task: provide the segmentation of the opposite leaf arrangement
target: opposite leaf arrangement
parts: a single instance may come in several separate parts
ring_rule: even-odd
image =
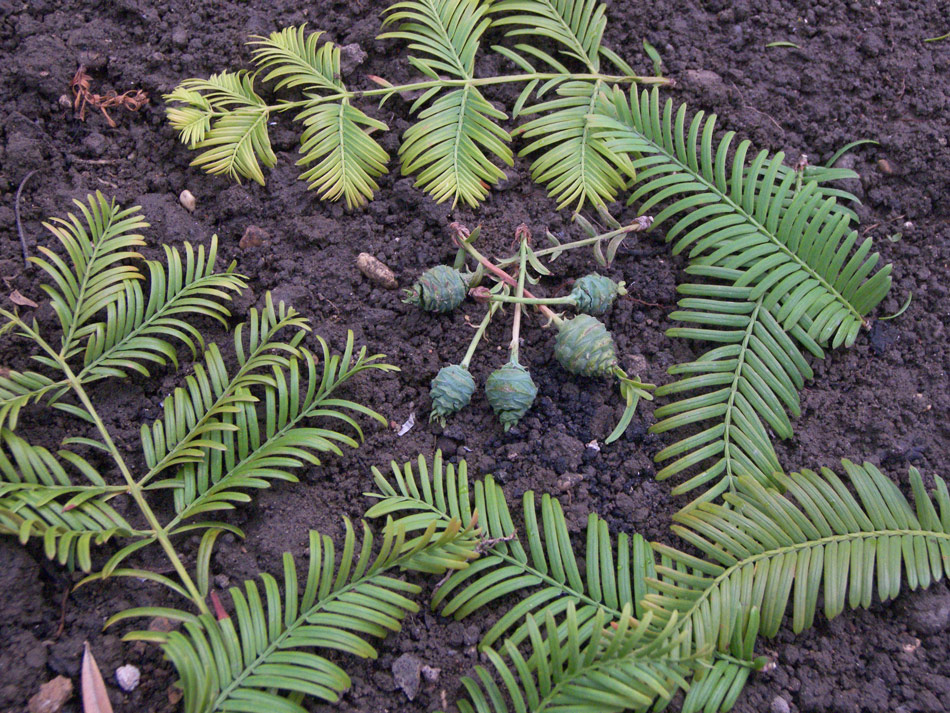
[[[606,23],[605,7],[593,0],[407,0],[389,8],[386,22],[399,28],[383,36],[408,40],[411,52],[424,54],[409,61],[429,78],[418,84],[349,93],[339,83],[338,49],[295,27],[257,41],[256,59],[280,85],[304,87],[305,99],[269,107],[256,96],[241,98],[239,86],[252,93],[249,75],[222,75],[209,81],[187,80],[170,98],[169,117],[187,143],[207,149],[196,161],[221,172],[236,173],[254,157],[253,146],[266,144],[266,113],[283,107],[328,111],[361,93],[386,98],[409,88],[424,89],[413,110],[434,101],[405,136],[403,170],[411,173],[420,154],[429,168],[418,179],[438,199],[461,198],[472,205],[484,197],[486,175],[484,147],[501,130],[487,115],[465,121],[472,104],[458,98],[482,97],[477,87],[511,80],[526,82],[512,114],[539,114],[518,130],[532,140],[521,153],[540,153],[531,170],[562,204],[603,206],[628,188],[642,215],[656,209],[654,227],[664,227],[675,254],[687,253],[692,281],[677,288],[685,297],[670,318],[695,325],[673,328],[669,335],[718,344],[698,359],[670,370],[683,378],[657,389],[656,396],[686,395],[659,408],[654,433],[703,426],[658,454],[661,480],[702,468],[674,489],[675,494],[700,491],[692,504],[732,491],[741,474],[774,484],[773,473],[782,473],[768,431],[785,439],[793,434],[789,417],[799,412],[797,392],[812,373],[802,351],[821,358],[826,348],[852,344],[868,315],[886,295],[891,285],[890,265],[873,272],[879,260],[870,237],[860,241],[848,203],[856,198],[828,184],[857,174],[833,166],[840,152],[825,166],[785,166],[783,153],[752,152],[749,140],[736,143],[730,130],[716,143],[716,117],[699,112],[689,121],[686,106],[660,101],[659,89],[641,90],[630,67],[600,43]],[[543,39],[588,72],[579,75],[533,44],[492,47],[528,73],[504,78],[471,79],[479,39],[490,24],[507,28],[509,36]],[[368,133],[343,123],[321,132],[323,152],[303,158],[345,165],[347,135],[375,145]],[[465,405],[475,387],[463,364],[452,367],[433,413],[440,417]],[[345,186],[374,184],[348,181],[346,168],[328,169],[338,196]],[[602,57],[623,71],[622,78],[598,75]],[[567,352],[578,340],[564,338],[565,366],[586,369]],[[521,406],[532,391],[516,368],[508,373],[522,383]],[[540,76],[525,58],[531,57],[556,71]],[[627,389],[625,418],[632,415],[636,392]],[[465,284],[453,277],[447,289],[463,295]],[[591,366],[611,370],[609,358]],[[218,87],[227,77],[235,91]],[[540,102],[525,108],[535,92]],[[334,78],[333,88],[317,75]],[[243,131],[252,124],[264,133]],[[551,90],[557,98],[540,101]]]
[[[350,684],[346,672],[326,657],[328,649],[375,657],[368,639],[398,630],[420,588],[399,574],[405,570],[443,575],[432,605],[459,619],[485,607],[509,607],[481,641],[490,665],[466,681],[462,713],[642,711],[664,707],[683,689],[683,711],[728,711],[760,660],[753,655],[758,635],[775,635],[791,603],[793,630],[811,626],[821,597],[828,617],[911,588],[930,586],[950,569],[950,494],[938,476],[931,497],[915,469],[909,473],[914,504],[875,467],[843,461],[845,480],[828,470],[784,474],[770,439],[791,436],[799,389],[812,374],[805,356],[852,343],[890,287],[890,265],[878,270],[870,239],[860,242],[848,194],[829,185],[854,173],[829,167],[785,167],[783,154],[754,153],[730,131],[715,143],[715,120],[638,87],[632,69],[601,43],[606,13],[595,0],[405,0],[387,10],[387,36],[405,40],[424,81],[352,92],[339,79],[339,48],[295,27],[255,40],[255,61],[278,90],[299,88],[305,98],[269,105],[255,93],[253,75],[228,73],[185,82],[170,95],[169,118],[209,171],[264,181],[260,165],[274,165],[266,127],[274,111],[299,110],[305,178],[325,197],[358,205],[371,198],[388,157],[370,134],[386,127],[351,104],[354,99],[419,90],[419,121],[402,137],[402,169],[437,199],[478,204],[512,158],[501,115],[480,88],[511,81],[526,84],[511,114],[537,116],[521,127],[534,176],[563,204],[602,206],[628,189],[642,216],[637,229],[661,226],[695,282],[683,284],[672,336],[717,344],[697,359],[669,370],[679,378],[654,393],[680,399],[657,408],[653,432],[689,431],[657,455],[660,479],[691,474],[673,493],[700,492],[674,518],[673,531],[692,547],[692,554],[622,534],[614,540],[600,517],[590,514],[583,558],[575,553],[559,503],[527,492],[518,524],[491,476],[470,484],[465,462],[394,466],[391,479],[375,472],[376,502],[366,515],[387,518],[377,538],[364,523],[361,545],[349,520],[340,556],[328,538],[311,533],[309,564],[301,581],[292,555],[283,558],[283,590],[269,573],[230,590],[230,612],[209,586],[213,546],[220,533],[240,530],[206,516],[249,501],[251,492],[357,440],[328,426],[336,423],[361,436],[354,414],[380,419],[370,408],[335,396],[361,370],[394,368],[348,343],[339,357],[321,340],[322,361],[301,346],[308,327],[300,314],[270,301],[234,331],[235,372],[192,322],[197,316],[225,321],[227,298],[244,287],[244,277],[214,268],[216,248],[165,249],[167,265],[140,259],[142,220],[98,196],[79,206],[83,216],[49,224],[65,255],[46,249],[34,260],[53,280],[45,288],[63,331],[58,348],[18,314],[0,309],[5,326],[36,345],[35,361],[52,373],[6,371],[0,378],[0,533],[41,538],[47,554],[73,569],[92,570],[92,546],[121,539],[122,545],[88,581],[113,575],[145,578],[186,598],[192,610],[149,608],[120,612],[109,621],[160,614],[180,623],[179,630],[129,635],[161,644],[179,673],[187,713],[264,709],[300,713],[304,696],[334,702]],[[517,254],[491,263],[458,227],[459,259],[424,273],[408,300],[437,313],[457,307],[472,287],[489,310],[462,363],[443,369],[432,384],[433,416],[442,419],[467,404],[476,386],[467,369],[483,331],[504,302],[514,303],[510,360],[487,380],[486,396],[507,429],[531,406],[537,388],[518,356],[522,304],[544,311],[558,329],[555,356],[574,374],[618,376],[628,406],[612,437],[621,435],[645,386],[620,372],[613,341],[598,319],[623,287],[592,275],[577,281],[574,294],[555,300],[580,312],[564,320],[525,287],[547,271],[539,258],[588,244],[611,261],[628,227],[575,243],[536,250],[522,232]],[[177,363],[178,341],[195,356],[194,374],[164,402],[163,417],[141,429],[146,472],[134,475],[96,410],[87,387],[100,380],[148,374],[149,364]],[[481,37],[491,24],[552,43],[580,73],[531,44],[492,48],[525,71],[519,75],[475,77],[474,65]],[[40,401],[78,419],[78,429],[55,454],[14,434],[22,408]],[[157,542],[171,562],[174,578],[128,565],[137,551]],[[192,571],[176,547],[180,534],[202,532]],[[145,525],[138,530],[112,505],[131,497]],[[172,518],[163,525],[151,504],[169,490]],[[101,472],[75,449],[104,453],[111,471]],[[619,77],[599,73],[602,57],[619,69]],[[467,257],[475,258],[475,272],[462,274]]]
[[[448,312],[460,305],[467,294],[490,305],[460,363],[443,367],[432,381],[430,392],[432,407],[430,419],[445,423],[445,418],[467,406],[475,391],[475,382],[468,368],[485,331],[501,305],[513,302],[514,312],[508,362],[489,376],[486,382],[486,397],[506,431],[519,422],[533,404],[537,389],[528,371],[519,361],[522,307],[533,304],[558,330],[554,352],[559,363],[571,373],[588,377],[616,377],[626,403],[624,412],[618,424],[604,442],[611,443],[622,435],[632,418],[640,398],[653,399],[649,392],[654,386],[629,377],[620,367],[613,339],[603,323],[591,315],[601,315],[608,311],[617,297],[627,293],[623,285],[596,273],[577,279],[569,296],[557,298],[537,298],[525,288],[525,282],[537,283],[539,277],[552,274],[539,258],[547,256],[552,260],[567,251],[593,244],[598,260],[607,265],[601,244],[608,242],[607,254],[611,260],[626,233],[645,229],[651,222],[648,218],[599,236],[586,224],[592,237],[566,244],[556,243],[551,247],[537,251],[532,248],[530,230],[523,224],[516,231],[518,254],[494,264],[473,246],[481,228],[471,231],[456,222],[452,226],[455,241],[459,248],[455,266],[439,265],[426,271],[407,293],[406,302],[431,312]],[[568,320],[550,310],[549,305],[566,305],[578,311],[577,316]],[[517,263],[517,277],[512,277],[498,265]],[[467,256],[474,258],[477,265],[473,271],[462,274]],[[489,288],[477,285],[486,275],[495,281],[495,287]],[[529,274],[530,267],[538,277]]]
[[[243,277],[214,269],[215,250],[166,248],[167,266],[148,261],[149,297],[142,288],[138,209],[122,210],[97,194],[74,215],[50,224],[67,257],[44,248],[34,260],[54,281],[45,287],[63,330],[59,349],[42,337],[38,325],[4,309],[5,332],[14,331],[40,348],[34,360],[61,376],[11,371],[2,377],[3,443],[0,452],[0,533],[42,538],[46,553],[71,568],[92,569],[92,547],[117,538],[127,542],[81,584],[112,576],[136,577],[160,584],[190,602],[191,610],[149,606],[117,612],[106,625],[136,617],[163,616],[179,624],[179,630],[130,632],[125,638],[159,643],[178,670],[187,713],[268,709],[302,713],[305,696],[334,702],[351,684],[345,671],[325,655],[333,650],[370,658],[377,654],[367,639],[398,631],[421,588],[398,575],[403,570],[444,576],[432,604],[460,619],[481,608],[511,606],[486,633],[481,644],[493,671],[478,666],[457,706],[464,713],[573,710],[588,713],[663,708],[683,689],[682,711],[726,711],[732,706],[751,672],[765,663],[754,655],[756,637],[775,635],[791,601],[795,632],[812,625],[821,595],[827,617],[882,599],[940,580],[950,567],[950,494],[939,476],[932,501],[915,469],[909,474],[914,506],[876,467],[843,461],[847,482],[831,471],[773,474],[769,484],[742,473],[722,496],[724,503],[700,502],[675,515],[673,531],[704,557],[622,534],[614,542],[604,521],[591,513],[583,559],[576,556],[558,500],[526,492],[520,531],[492,477],[470,483],[466,466],[419,458],[418,467],[394,465],[391,479],[374,470],[378,501],[366,516],[387,518],[378,539],[364,523],[361,545],[349,520],[339,558],[330,539],[311,532],[309,563],[302,582],[292,554],[283,555],[283,591],[270,573],[229,590],[231,614],[210,586],[213,547],[220,532],[243,533],[226,522],[201,519],[250,500],[249,492],[279,480],[294,481],[293,468],[319,463],[316,452],[340,452],[337,444],[358,445],[349,435],[303,421],[315,418],[361,430],[348,411],[381,419],[366,406],[334,396],[337,389],[362,370],[394,369],[348,344],[342,356],[331,355],[323,341],[323,369],[303,346],[307,322],[288,307],[270,303],[233,331],[237,370],[230,375],[215,344],[207,345],[190,319],[203,315],[224,322],[228,294],[243,289]],[[184,386],[165,399],[163,417],[141,431],[147,471],[136,479],[95,407],[86,386],[176,360],[171,334],[200,357]],[[69,436],[55,455],[14,435],[23,408],[41,400],[86,424],[86,435]],[[137,552],[157,542],[175,570],[173,577],[128,565]],[[192,574],[174,543],[182,534],[202,532]],[[147,526],[137,529],[109,504],[117,498],[131,498]],[[172,520],[162,525],[150,501],[164,490],[172,490]],[[68,446],[105,452],[115,471],[103,473]],[[527,240],[520,241],[518,263],[527,262]]]
[[[416,184],[440,202],[449,200],[475,207],[488,196],[488,189],[506,176],[498,164],[513,165],[512,136],[498,123],[509,118],[482,95],[483,88],[501,84],[525,85],[511,110],[513,118],[536,116],[514,131],[530,141],[520,155],[536,155],[531,171],[534,179],[545,184],[561,206],[603,205],[616,199],[632,174],[628,158],[605,149],[605,142],[591,133],[588,119],[604,89],[633,82],[668,84],[666,78],[638,77],[627,63],[601,43],[606,21],[604,6],[595,0],[402,0],[386,9],[381,38],[401,39],[410,49],[409,64],[426,78],[397,87],[381,77],[370,77],[380,88],[364,90],[349,89],[340,78],[340,48],[300,25],[252,39],[253,61],[276,90],[297,89],[304,98],[269,104],[255,92],[256,73],[223,72],[204,79],[187,79],[168,96],[168,119],[188,147],[202,151],[193,163],[213,173],[265,183],[261,164],[270,167],[277,163],[268,136],[268,123],[275,112],[298,111],[294,119],[303,124],[298,165],[307,167],[301,177],[326,200],[344,198],[348,206],[360,206],[372,198],[390,157],[371,134],[389,128],[352,104],[359,98],[379,98],[381,104],[396,95],[421,92],[409,110],[419,118],[403,135],[399,152],[402,174],[416,176]],[[505,27],[508,37],[538,39],[553,42],[558,51],[552,55],[535,44],[495,45],[492,50],[511,62],[522,73],[476,77],[475,66],[482,37],[490,27]],[[603,73],[600,60],[607,60],[619,74]]]

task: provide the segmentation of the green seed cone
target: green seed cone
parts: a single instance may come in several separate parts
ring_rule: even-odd
[[[592,315],[601,315],[608,311],[618,295],[627,294],[622,284],[617,283],[605,276],[594,273],[580,278],[576,281],[570,294],[578,311],[584,313]]]
[[[468,405],[475,390],[475,382],[468,370],[460,365],[451,365],[442,368],[431,382],[430,395],[432,402],[432,409],[429,421],[436,420],[444,427],[446,416],[452,415]]]
[[[492,373],[488,378],[486,384],[486,393],[487,399],[503,426],[506,432],[519,421],[531,407],[538,391],[527,369],[515,362],[509,362]]]
[[[427,311],[444,313],[452,310],[459,306],[465,298],[468,288],[468,284],[459,271],[447,265],[437,265],[423,273],[411,289],[407,290],[407,296],[404,302],[416,305]]]
[[[592,316],[582,314],[560,323],[555,343],[555,356],[563,367],[572,373],[584,376],[597,377],[609,375],[618,363],[613,339],[603,323]]]

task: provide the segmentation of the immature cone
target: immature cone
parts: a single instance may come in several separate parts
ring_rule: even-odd
[[[468,284],[459,271],[447,265],[437,265],[423,273],[412,287],[407,291],[406,303],[417,305],[426,311],[443,313],[451,311],[460,305],[465,298],[468,288]]]
[[[506,432],[519,421],[531,407],[538,391],[527,369],[515,362],[509,362],[489,375],[486,384],[486,395],[489,403],[498,417]]]
[[[563,367],[574,374],[592,377],[607,376],[618,364],[615,347],[613,339],[603,323],[595,318],[586,314],[581,314],[572,319],[561,322],[558,327],[558,332],[555,343],[555,356]]]
[[[593,273],[576,280],[570,295],[573,300],[578,311],[584,313],[592,315],[601,315],[609,310],[617,296],[627,294],[622,283],[617,283],[605,276]]]
[[[456,413],[468,404],[475,390],[475,382],[468,370],[460,365],[451,365],[442,368],[431,382],[430,391],[430,397],[432,401],[432,409],[429,421],[436,420],[444,427],[445,417]]]

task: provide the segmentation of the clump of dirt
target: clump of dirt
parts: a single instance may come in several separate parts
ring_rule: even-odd
[[[594,509],[615,529],[669,541],[670,515],[683,504],[654,475],[653,457],[667,440],[648,434],[653,405],[644,404],[622,440],[598,451],[585,445],[608,434],[622,409],[612,384],[566,377],[552,356],[553,335],[532,318],[525,326],[522,355],[540,389],[535,406],[517,427],[503,434],[482,395],[443,428],[428,423],[428,382],[441,366],[459,361],[481,308],[471,304],[444,317],[423,314],[356,270],[355,257],[365,251],[392,268],[400,285],[453,254],[447,226],[452,220],[483,225],[486,252],[507,252],[515,226],[524,221],[537,234],[578,235],[563,212],[531,180],[521,160],[478,212],[435,204],[395,172],[383,178],[378,199],[360,212],[318,202],[295,177],[296,130],[281,118],[271,130],[279,160],[265,187],[231,184],[188,167],[193,156],[177,143],[156,99],[184,78],[247,65],[246,37],[305,22],[342,45],[355,44],[346,74],[356,86],[369,86],[368,73],[407,80],[393,44],[376,40],[381,2],[194,2],[126,0],[97,5],[52,0],[0,1],[0,105],[3,117],[0,127],[0,273],[6,289],[38,301],[37,318],[52,332],[54,320],[33,272],[22,267],[12,199],[26,173],[39,170],[23,192],[23,226],[31,252],[47,239],[39,223],[95,189],[145,209],[152,257],[162,244],[202,243],[219,234],[223,261],[235,260],[251,286],[235,305],[236,315],[261,302],[268,289],[312,319],[315,331],[340,346],[348,330],[403,371],[358,380],[349,391],[399,425],[415,412],[417,425],[404,436],[368,423],[364,446],[305,472],[299,485],[277,485],[230,518],[248,534],[244,542],[225,537],[213,560],[216,586],[225,587],[264,570],[279,573],[281,551],[302,555],[311,527],[340,538],[342,515],[358,518],[365,509],[370,467],[441,449],[449,459],[466,457],[475,471],[495,473],[514,505],[527,488],[558,494],[577,535]],[[840,457],[870,460],[900,479],[911,464],[929,472],[942,470],[950,452],[947,326],[950,312],[946,274],[950,256],[949,42],[922,43],[947,29],[941,0],[892,2],[701,0],[660,3],[609,2],[606,42],[646,74],[652,66],[638,51],[643,38],[656,47],[678,85],[673,97],[720,116],[720,130],[733,129],[762,147],[821,163],[852,139],[876,139],[842,159],[862,176],[846,187],[861,197],[862,230],[895,268],[894,288],[881,313],[896,311],[910,292],[914,300],[902,318],[874,326],[854,347],[814,364],[817,378],[803,393],[803,414],[778,454],[788,469],[836,464]],[[936,629],[918,612],[945,605],[950,595],[943,582],[928,593],[824,622],[799,637],[785,630],[761,647],[777,652],[777,668],[752,679],[736,710],[894,712],[948,710],[950,677],[946,626]],[[130,605],[177,604],[152,585],[134,580],[88,585],[63,598],[73,579],[45,560],[37,547],[0,540],[0,588],[7,596],[0,632],[0,708],[20,711],[42,683],[58,675],[77,678],[83,641],[89,639],[106,679],[123,663],[140,667],[143,683],[130,694],[109,685],[117,710],[175,711],[174,672],[155,649],[120,642],[129,625],[101,631],[107,616]],[[424,608],[381,646],[378,661],[341,660],[355,684],[338,705],[311,705],[315,711],[432,711],[456,699],[459,679],[478,662],[475,646],[491,615],[452,622]],[[608,274],[626,280],[633,298],[621,300],[607,317],[626,367],[645,361],[644,380],[663,383],[668,365],[695,357],[690,345],[664,336],[682,267],[655,232],[630,239]],[[160,415],[160,401],[181,379],[169,368],[150,380],[104,385],[93,391],[122,447],[139,466],[138,425]],[[115,128],[93,111],[81,122],[73,114],[68,84],[80,64],[86,67],[100,93],[144,90],[154,101],[136,113],[114,112]],[[472,370],[479,383],[506,359],[507,326],[497,324]],[[440,674],[423,677],[411,702],[393,676],[393,664],[407,654]],[[20,430],[54,447],[65,434],[63,423],[44,414],[27,417]],[[381,140],[391,155],[410,120],[407,105],[391,101],[380,115],[393,129]],[[7,337],[0,348],[0,366],[24,366],[21,345]],[[570,255],[558,274],[579,276],[594,266],[588,255]],[[184,188],[198,199],[192,214],[177,201]],[[158,555],[142,558],[142,566],[165,567]],[[765,48],[778,40],[794,41],[800,48]],[[631,220],[634,210],[617,205],[614,214]],[[267,239],[240,241],[250,231]]]

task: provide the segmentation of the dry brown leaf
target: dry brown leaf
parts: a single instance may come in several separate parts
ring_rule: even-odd
[[[69,85],[74,95],[74,102],[73,107],[80,120],[84,122],[86,108],[99,109],[111,127],[115,127],[116,123],[106,111],[109,107],[120,106],[131,112],[137,111],[149,103],[148,94],[141,90],[129,91],[119,95],[114,91],[109,91],[104,96],[91,92],[91,77],[86,71],[85,66],[80,66]]]
[[[10,300],[15,304],[21,306],[25,306],[34,308],[38,307],[37,303],[22,295],[18,290],[14,290],[9,296]]]
[[[84,713],[114,713],[105,686],[104,682],[96,662],[91,651],[87,640],[84,644],[84,651],[81,668],[81,693]]]

